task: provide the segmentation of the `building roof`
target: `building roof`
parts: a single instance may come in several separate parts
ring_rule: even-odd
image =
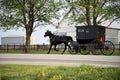
[[[107,27],[105,28],[111,29],[115,29],[120,30],[120,26],[109,26],[111,27]]]
[[[2,36],[5,37],[23,37],[25,36],[15,35],[10,35],[6,36]]]

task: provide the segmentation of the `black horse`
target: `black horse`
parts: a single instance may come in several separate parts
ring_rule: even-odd
[[[50,47],[48,53],[49,55],[52,45],[54,45],[54,50],[59,51],[56,49],[56,45],[63,43],[65,44],[65,46],[64,50],[62,54],[64,53],[68,45],[68,47],[69,47],[68,43],[73,41],[72,37],[70,36],[60,36],[52,34],[50,30],[49,32],[47,29],[47,33],[46,31],[44,37],[47,37],[47,35],[50,39]]]

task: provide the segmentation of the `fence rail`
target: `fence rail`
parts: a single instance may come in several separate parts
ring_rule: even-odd
[[[26,46],[24,45],[0,45],[0,50],[25,50]],[[38,50],[43,49],[44,50],[48,49],[49,46],[47,45],[29,45],[28,48],[28,50]]]

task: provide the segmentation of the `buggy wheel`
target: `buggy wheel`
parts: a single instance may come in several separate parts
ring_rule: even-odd
[[[98,40],[93,40],[91,43],[91,51],[93,55],[100,55],[102,53],[101,48],[101,42]]]
[[[105,55],[112,55],[115,49],[114,44],[110,41],[107,41],[103,42],[102,54],[103,53]]]
[[[88,45],[84,46],[81,46],[80,48],[80,52],[82,55],[86,55],[89,54],[90,50],[90,46]]]
[[[75,54],[79,53],[72,47],[74,46],[69,45],[68,48],[69,53],[74,55]]]

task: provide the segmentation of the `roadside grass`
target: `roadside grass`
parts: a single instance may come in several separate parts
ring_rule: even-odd
[[[0,54],[5,54],[3,53],[12,54],[10,53],[15,54],[21,54],[26,53],[22,50],[7,50],[9,51],[5,50],[0,50]],[[27,51],[29,52],[25,54],[30,54],[28,53],[32,54],[47,54],[48,50],[29,50]],[[63,50],[55,51],[56,50],[51,50],[50,54],[61,54]],[[114,53],[113,52],[112,56],[120,56],[120,52],[117,48]],[[64,54],[70,54],[68,50],[66,50]],[[79,52],[78,55],[81,55]]]
[[[120,56],[120,50],[118,49],[116,49],[114,53],[112,54],[116,56]]]
[[[26,53],[22,50],[7,50],[9,51],[5,50],[0,50],[0,55],[2,53],[6,53],[11,54],[11,53],[15,54],[19,54]],[[27,54],[31,53],[32,54],[47,54],[48,50],[28,50],[28,53],[25,54]],[[61,54],[63,50],[55,51],[56,50],[52,50],[51,49],[50,54]],[[63,53],[65,54],[69,54],[68,50],[67,50]]]
[[[59,66],[48,66],[32,65],[11,65],[5,64],[7,65],[0,64],[0,80],[120,80],[120,67],[116,68],[117,67],[97,67],[93,66],[83,65],[76,67]]]

